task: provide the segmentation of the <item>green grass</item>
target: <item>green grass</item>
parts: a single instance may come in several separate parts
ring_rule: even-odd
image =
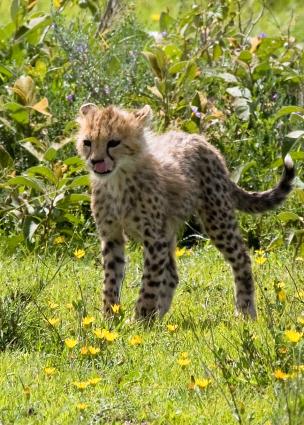
[[[2,333],[0,331],[0,422],[4,424],[76,424],[80,423],[119,424],[232,424],[237,422],[247,424],[304,424],[304,375],[294,372],[293,366],[303,364],[303,339],[296,343],[287,342],[284,336],[285,329],[302,330],[297,318],[303,313],[303,263],[297,260],[294,268],[291,262],[292,253],[285,251],[266,254],[267,261],[261,265],[255,263],[258,254],[252,255],[257,286],[259,319],[255,324],[234,317],[232,279],[230,270],[216,250],[209,245],[194,250],[178,259],[181,282],[170,312],[163,321],[157,321],[151,328],[132,321],[133,307],[139,288],[141,272],[141,249],[128,249],[128,270],[122,293],[123,312],[110,322],[104,322],[99,311],[101,292],[101,273],[97,258],[98,246],[86,246],[86,256],[78,261],[66,247],[58,247],[56,253],[19,255],[12,257],[1,256],[0,276]],[[113,342],[98,340],[91,331],[95,328],[106,328],[118,332],[118,338]],[[73,381],[85,381],[94,377],[100,377],[102,381],[81,391],[73,385]],[[90,345],[101,348],[96,356],[80,355],[80,347]],[[209,379],[209,385],[204,389],[188,387],[194,379]],[[92,327],[83,327],[80,320],[87,315],[96,317]],[[276,379],[272,373],[279,369],[291,375],[286,381]],[[77,339],[78,343],[74,349],[68,349],[63,342],[69,337]],[[176,362],[186,351],[191,362],[183,367]],[[283,282],[286,301],[278,301],[279,282]],[[142,339],[142,345],[130,345],[130,338],[138,334]],[[47,323],[48,318],[59,318],[60,322],[55,328]],[[46,376],[44,367],[56,367],[56,372],[51,376]],[[179,325],[174,333],[167,330],[167,324]],[[88,406],[82,411],[75,406],[81,401]]]
[[[258,22],[252,34],[257,34],[264,32],[272,36],[277,36],[282,33],[286,35],[289,27],[292,36],[296,37],[300,42],[304,37],[303,27],[304,9],[303,0],[278,0],[264,3],[268,5],[262,17]],[[157,18],[162,11],[169,11],[170,14],[175,17],[186,10],[193,4],[203,4],[206,8],[209,1],[203,0],[196,2],[189,0],[156,0],[152,1],[144,0],[134,0],[132,3],[135,7],[136,14],[140,22],[148,29],[159,30],[159,26]],[[262,1],[258,0],[247,0],[244,4],[242,15],[244,21],[243,25],[247,20],[252,21],[251,10],[254,14],[254,20],[258,16],[261,10]],[[0,3],[0,25],[7,24],[10,20],[10,10],[11,0],[2,0]],[[80,9],[70,2],[66,7],[65,15],[70,18],[78,18]],[[52,2],[49,0],[39,0],[35,10],[49,12]],[[90,19],[91,15],[88,9],[81,9],[81,13],[82,19]]]

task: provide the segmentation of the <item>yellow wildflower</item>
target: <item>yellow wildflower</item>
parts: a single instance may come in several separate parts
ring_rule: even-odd
[[[80,403],[76,403],[76,407],[77,409],[82,411],[83,410],[87,409],[88,405],[87,403],[79,402]]]
[[[76,249],[74,252],[74,256],[78,259],[80,259],[85,256],[85,250],[81,249]]]
[[[109,342],[113,342],[114,340],[118,338],[118,333],[114,331],[114,332],[109,331],[105,329],[95,329],[93,332],[97,338],[102,339],[104,339]]]
[[[75,308],[74,307],[72,303],[68,303],[65,305],[67,309],[71,310]]]
[[[29,386],[25,386],[23,389],[24,395],[27,397],[25,398],[30,398],[31,390]]]
[[[74,381],[72,384],[79,389],[82,390],[86,389],[90,384],[88,383],[90,382],[84,381]]]
[[[49,301],[48,304],[50,309],[55,309],[60,305],[51,301]]]
[[[287,340],[291,342],[296,343],[301,339],[302,335],[302,333],[292,330],[286,330],[285,332],[285,336]]]
[[[51,376],[55,374],[56,370],[56,368],[54,367],[47,367],[43,369],[45,370],[44,371],[47,376]]]
[[[300,291],[299,290],[298,295],[300,299],[304,299],[304,291]]]
[[[82,347],[81,347],[80,351],[81,355],[87,355],[89,351],[88,348],[89,347],[84,346]]]
[[[167,327],[168,331],[173,332],[175,332],[177,330],[178,326],[179,325],[168,324]]]
[[[180,257],[184,255],[186,252],[186,247],[180,248],[177,247],[175,251],[175,253],[176,257]]]
[[[191,360],[188,358],[179,358],[177,361],[177,363],[181,366],[186,366],[190,364]]]
[[[255,259],[255,263],[259,265],[263,265],[267,260],[266,257],[258,256],[260,257],[256,257]]]
[[[138,335],[133,335],[135,336],[131,337],[129,341],[130,345],[140,345],[144,342],[143,341],[142,337]]]
[[[286,292],[282,289],[277,293],[277,297],[279,301],[279,302],[284,303],[286,300]]]
[[[304,374],[304,366],[303,364],[301,365],[295,365],[294,364],[293,369],[298,372],[303,372]]]
[[[59,245],[64,243],[65,241],[65,240],[64,236],[59,236],[55,238],[53,243],[55,244],[53,245]]]
[[[78,343],[78,340],[76,339],[71,338],[67,338],[66,340],[65,338],[65,343],[67,347],[71,349],[75,347]]]
[[[302,325],[304,326],[304,316],[300,316],[297,318],[297,322]]]
[[[57,9],[59,9],[61,6],[62,0],[53,0],[53,6]]]
[[[59,324],[60,319],[58,318],[51,318],[47,319],[47,320],[50,325],[55,326]]]
[[[113,342],[114,340],[118,338],[118,333],[114,331],[114,332],[109,331],[105,330],[104,335],[104,339],[109,342]]]
[[[94,378],[90,378],[88,381],[90,385],[97,385],[101,380],[101,378],[100,377],[96,377]]]
[[[104,334],[103,330],[102,330],[98,328],[93,331],[93,332],[96,337],[100,339],[103,339],[104,338]]]
[[[91,346],[90,347],[89,345],[88,350],[91,355],[95,355],[99,353],[100,352],[100,348]]]
[[[92,324],[95,320],[95,318],[91,316],[87,316],[83,318],[82,321],[82,325],[84,326],[88,326]]]
[[[160,14],[155,13],[151,15],[151,20],[155,22],[158,22],[160,19]]]
[[[274,373],[275,378],[279,379],[280,380],[287,380],[290,376],[289,374],[285,373],[280,369],[277,369]]]
[[[118,314],[120,311],[121,306],[118,304],[113,304],[115,305],[111,305],[111,308],[114,314]]]
[[[195,386],[199,387],[200,389],[204,389],[212,382],[208,379],[202,378],[204,379],[195,379]]]

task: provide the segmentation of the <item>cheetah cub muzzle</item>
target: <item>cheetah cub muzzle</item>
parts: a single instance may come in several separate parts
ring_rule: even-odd
[[[200,135],[171,131],[161,135],[155,135],[149,129],[151,110],[148,105],[135,112],[128,112],[113,106],[100,108],[93,104],[86,104],[81,107],[78,119],[80,126],[77,144],[78,153],[85,159],[91,176],[92,190],[91,206],[101,240],[105,275],[103,295],[103,310],[106,315],[112,315],[111,306],[120,302],[120,289],[124,274],[124,235],[144,243],[144,269],[139,297],[136,306],[136,318],[147,318],[157,314],[162,316],[169,310],[178,281],[175,258],[175,235],[179,225],[193,215],[197,216],[211,240],[230,264],[234,274],[236,309],[240,313],[256,318],[251,262],[236,222],[235,209],[251,213],[259,213],[270,209],[280,204],[291,190],[295,171],[290,155],[285,158],[283,175],[275,188],[264,192],[247,192],[230,180],[228,171],[222,155]]]

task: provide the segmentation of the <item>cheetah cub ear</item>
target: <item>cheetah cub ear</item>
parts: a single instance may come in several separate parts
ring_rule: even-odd
[[[79,113],[80,117],[84,117],[90,112],[95,111],[99,109],[95,104],[91,103],[86,103],[80,107]]]
[[[151,107],[149,105],[145,105],[144,107],[138,110],[133,113],[135,118],[138,123],[139,127],[146,127],[150,125],[152,118],[153,115]]]

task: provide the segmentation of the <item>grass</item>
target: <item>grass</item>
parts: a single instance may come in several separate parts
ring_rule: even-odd
[[[142,269],[140,248],[129,248],[128,270],[122,293],[122,308],[111,322],[104,322],[99,311],[101,292],[101,273],[96,254],[98,246],[85,246],[85,256],[78,260],[67,247],[58,246],[56,252],[45,255],[31,254],[12,257],[1,256],[0,283],[1,294],[0,315],[2,326],[0,334],[0,424],[69,424],[88,423],[133,425],[138,424],[288,424],[299,425],[304,423],[304,376],[298,366],[303,364],[303,341],[300,337],[303,329],[303,263],[299,261],[292,265],[290,251],[252,254],[257,287],[259,318],[256,323],[244,321],[233,314],[232,276],[229,268],[215,249],[208,245],[181,253],[178,262],[181,281],[170,314],[150,327],[131,321],[134,302],[138,292]],[[99,340],[92,331],[97,328],[117,332],[118,336],[113,342],[107,341],[111,333]],[[81,354],[81,348],[90,346],[101,349],[97,354]],[[290,342],[285,334],[286,330],[299,331],[288,336],[301,339],[297,342]],[[68,338],[79,341],[74,348],[68,348],[64,342]],[[83,317],[94,317],[94,322],[86,326],[82,324]],[[137,345],[131,343],[134,336],[139,336]],[[48,319],[60,319],[52,326]],[[100,382],[89,380],[100,377]],[[76,385],[87,387],[81,390]]]

